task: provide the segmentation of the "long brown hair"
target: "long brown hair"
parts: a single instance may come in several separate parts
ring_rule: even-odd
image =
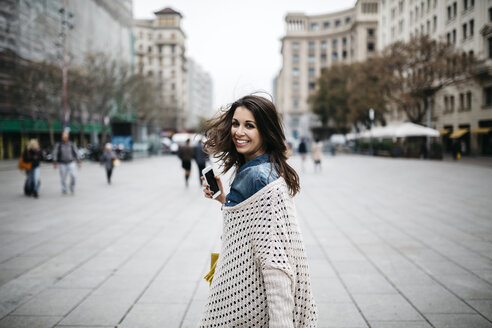
[[[295,170],[287,164],[287,148],[285,142],[285,137],[279,116],[274,104],[266,98],[255,95],[247,95],[233,103],[205,123],[205,133],[206,139],[204,146],[208,153],[212,154],[222,162],[223,173],[234,167],[236,171],[245,163],[245,159],[243,155],[238,153],[232,139],[231,130],[233,118],[236,108],[243,107],[251,111],[255,119],[258,129],[263,141],[263,147],[268,155],[270,160],[279,176],[283,177],[292,197],[300,190],[300,182],[299,177]]]

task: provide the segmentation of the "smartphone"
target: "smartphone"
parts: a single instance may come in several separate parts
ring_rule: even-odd
[[[214,199],[220,195],[221,191],[215,178],[214,172],[212,168],[212,166],[209,166],[202,170],[203,177],[204,175],[205,180],[210,187],[210,190],[213,192],[212,197]]]

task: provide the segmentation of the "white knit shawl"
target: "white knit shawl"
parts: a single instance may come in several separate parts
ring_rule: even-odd
[[[233,207],[223,207],[223,224],[222,247],[200,327],[317,327],[316,306],[311,292],[309,270],[303,240],[297,223],[295,207],[284,180],[280,178],[266,186],[248,199]],[[287,314],[284,318],[272,318],[272,307],[281,310],[276,312]],[[266,280],[268,271],[276,274],[269,274]]]

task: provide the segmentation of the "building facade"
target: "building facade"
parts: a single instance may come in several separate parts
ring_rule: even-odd
[[[59,67],[61,81],[63,66],[69,68],[82,65],[86,54],[100,52],[120,63],[131,64],[133,59],[132,32],[132,0],[112,1],[108,0],[67,1],[59,0],[3,0],[0,9],[0,159],[16,157],[29,137],[39,138],[42,148],[50,144],[47,125],[42,116],[37,116],[21,107],[19,100],[15,98],[15,81],[20,69],[32,63],[47,62]],[[56,133],[61,131],[63,118],[63,104],[59,103],[60,121],[54,123]],[[87,122],[92,129],[90,133],[101,131],[102,127],[96,123]],[[71,117],[70,122],[76,123],[83,117]],[[62,62],[65,57],[65,66]]]
[[[432,100],[430,126],[441,131],[444,147],[449,151],[454,143],[459,143],[463,153],[476,155],[481,154],[492,155],[492,79],[491,75],[492,63],[492,0],[382,0],[381,5],[379,38],[380,37],[379,49],[383,49],[388,45],[398,40],[409,41],[412,37],[425,34],[434,39],[453,44],[466,55],[475,57],[480,63],[473,78],[458,82],[439,91]],[[389,114],[391,120],[403,120],[402,115],[395,112]],[[427,121],[421,123],[428,125]]]
[[[182,14],[170,8],[165,8],[155,12],[155,19],[134,19],[134,26],[136,62],[136,68],[139,73],[155,77],[162,93],[160,114],[162,114],[160,120],[162,124],[161,128],[171,130],[183,130],[187,125],[186,120],[188,116],[187,75],[186,40],[186,36],[181,27]]]
[[[212,79],[209,73],[204,70],[196,61],[191,58],[188,58],[187,63],[187,71],[188,75],[187,79],[188,83],[188,113],[185,128],[189,130],[199,130],[202,119],[209,119],[213,114],[213,86]]]
[[[316,91],[316,80],[320,76],[322,69],[341,63],[346,64],[364,60],[376,54],[379,10],[380,3],[376,0],[358,0],[353,8],[333,13],[318,15],[306,15],[302,13],[288,13],[285,18],[286,26],[285,35],[282,39],[281,53],[283,58],[282,67],[276,79],[275,101],[283,118],[287,140],[311,137],[312,129],[321,125],[318,119],[312,114],[308,99]]]

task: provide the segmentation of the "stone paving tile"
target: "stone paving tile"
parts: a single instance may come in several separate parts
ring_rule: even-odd
[[[131,310],[119,328],[151,328],[174,327],[179,327],[186,309],[186,304],[136,304]]]
[[[482,315],[492,322],[492,300],[488,299],[490,300],[468,300],[467,302]]]
[[[363,295],[353,295],[357,303],[366,317],[370,321],[395,321],[400,320],[404,321],[419,320],[423,319],[419,313],[400,295],[383,294]]]
[[[35,315],[64,316],[81,301],[86,296],[92,291],[88,289],[57,289],[53,288],[45,290],[33,298],[13,312],[14,315]]]
[[[488,328],[492,327],[492,323],[484,318],[477,314],[430,314],[426,316],[435,328]]]
[[[428,322],[422,321],[370,321],[371,327],[372,328],[431,328],[432,326],[427,323]]]
[[[404,294],[419,310],[421,312],[425,314],[430,313],[476,313],[473,309],[461,300],[453,295],[446,289],[436,283],[433,285],[417,286],[419,285],[409,286],[400,286],[401,290]]]
[[[492,286],[488,283],[470,274],[459,275],[445,275],[437,276],[437,279],[443,283],[447,287],[455,293],[464,299],[479,299],[483,300],[487,299],[492,300]]]
[[[0,320],[0,328],[51,328],[63,317],[49,316],[18,316],[10,315]]]
[[[367,274],[363,272],[356,274],[343,274],[341,277],[343,281],[352,295],[357,294],[396,294],[397,292],[391,284],[382,276],[378,274]]]
[[[318,302],[318,328],[337,328],[368,327],[358,310],[353,303],[328,303]]]

